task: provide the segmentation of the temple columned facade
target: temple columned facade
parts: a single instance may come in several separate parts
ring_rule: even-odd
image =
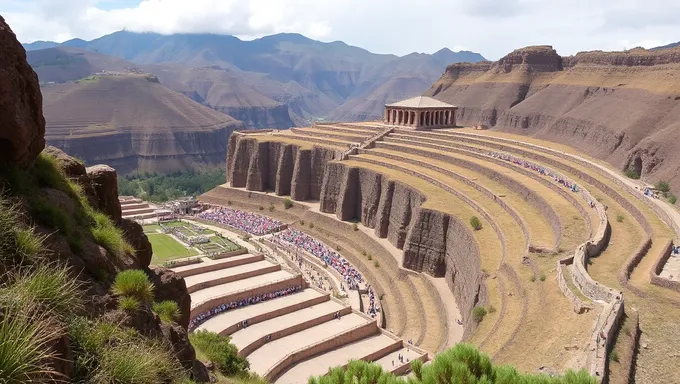
[[[392,125],[417,129],[425,129],[451,127],[456,127],[455,113],[457,107],[426,96],[420,96],[384,106],[385,110],[384,123]]]

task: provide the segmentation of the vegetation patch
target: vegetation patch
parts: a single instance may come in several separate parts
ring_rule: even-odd
[[[283,203],[284,207],[286,210],[292,208],[294,204],[293,205],[293,201],[290,198],[286,197],[285,199],[284,197]]]
[[[153,301],[153,291],[154,287],[143,270],[127,270],[119,272],[112,286],[112,292],[116,295],[133,297],[143,303],[149,303]]]
[[[158,314],[162,321],[167,322],[177,322],[181,315],[180,310],[178,305],[175,301],[169,300],[159,302],[153,304],[153,311]]]
[[[161,263],[169,260],[186,257],[197,255],[198,253],[195,249],[189,248],[183,245],[168,235],[159,233],[157,234],[146,234],[152,246],[153,254],[152,262],[157,263]]]
[[[118,181],[119,195],[135,196],[147,201],[162,202],[175,199],[186,196],[196,196],[206,192],[224,183],[226,179],[226,173],[224,169],[216,169],[202,172],[177,172],[168,174],[148,173],[135,173],[119,176]]]
[[[393,384],[402,383],[417,384],[434,383],[441,384],[480,383],[491,384],[495,383],[558,384],[592,384],[597,383],[596,379],[588,375],[586,371],[575,372],[570,370],[563,376],[554,376],[527,374],[521,374],[514,367],[494,365],[488,355],[481,353],[471,344],[459,343],[454,347],[437,355],[431,364],[425,365],[417,360],[411,361],[411,369],[413,373],[408,378],[398,377],[376,364],[358,360],[350,361],[346,367],[338,367],[330,369],[327,375],[309,378],[309,384],[337,384],[378,383]]]
[[[476,323],[480,323],[483,320],[487,313],[487,310],[483,307],[479,306],[475,306],[472,311],[473,319]]]
[[[221,336],[213,332],[203,330],[199,330],[189,335],[190,341],[197,350],[201,352],[204,357],[214,364],[217,369],[224,375],[231,376],[245,373],[249,369],[249,364],[246,358],[238,356],[238,349],[234,345],[230,343],[230,338],[226,336]]]
[[[482,225],[481,221],[478,217],[474,216],[472,216],[469,221],[472,228],[477,231],[482,229]]]
[[[636,179],[636,180],[640,178],[640,174],[635,170],[631,168],[627,168],[624,173],[627,177],[631,179]]]

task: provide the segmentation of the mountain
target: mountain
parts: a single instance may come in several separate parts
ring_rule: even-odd
[[[82,81],[42,86],[44,112],[46,123],[46,139],[48,143],[84,160],[89,164],[104,163],[112,165],[122,174],[133,171],[146,172],[167,172],[218,166],[224,163],[228,136],[234,130],[242,127],[241,123],[229,116],[204,106],[163,86],[155,76],[136,74],[90,76]]]
[[[677,148],[680,141],[680,47],[655,50],[636,49],[622,52],[582,52],[570,57],[561,57],[551,46],[536,46],[519,49],[494,62],[452,64],[425,94],[458,106],[457,121],[463,125],[486,124],[495,130],[520,134],[551,140],[572,146],[592,156],[605,160],[622,170],[632,168],[650,181],[668,180],[676,191],[680,190],[680,153]]]
[[[167,86],[219,111],[223,111],[240,119],[249,127],[259,128],[264,127],[286,128],[293,125],[305,125],[322,118],[345,119],[367,118],[372,119],[379,116],[378,104],[384,100],[390,102],[420,94],[438,77],[448,64],[460,61],[479,61],[484,59],[481,55],[470,52],[453,52],[445,48],[432,55],[415,53],[401,57],[374,53],[340,42],[322,43],[297,34],[278,34],[250,41],[244,41],[230,35],[198,34],[181,34],[167,35],[121,31],[90,41],[70,41],[63,44],[115,57],[131,62],[158,76]],[[404,78],[410,85],[405,92],[395,87],[393,77]]]
[[[673,43],[666,45],[653,48],[650,50],[656,50],[663,49],[674,48],[680,46],[680,42],[675,42],[677,43]]]
[[[129,72],[140,72],[140,69],[134,64],[115,57],[101,54],[94,52],[66,46],[57,47],[39,50],[27,51],[27,59],[32,68],[38,75],[40,83],[48,83],[52,82],[59,83],[81,79],[102,71]]]
[[[23,44],[22,45],[26,51],[37,50],[52,48],[60,46],[61,44],[56,42],[50,41],[36,41],[31,43]]]

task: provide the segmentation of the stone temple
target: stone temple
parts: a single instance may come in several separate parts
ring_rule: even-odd
[[[455,127],[455,113],[457,107],[443,102],[427,96],[420,96],[385,105],[385,112],[384,123],[404,127],[409,127],[417,130],[435,128]]]

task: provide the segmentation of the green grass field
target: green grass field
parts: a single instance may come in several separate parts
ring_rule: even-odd
[[[152,263],[161,263],[169,260],[191,256],[197,255],[197,251],[184,246],[169,236],[164,234],[148,234],[149,240],[153,248],[153,254]]]
[[[143,228],[144,233],[155,233],[161,229],[159,225],[155,224],[147,224],[149,225],[144,225]]]

